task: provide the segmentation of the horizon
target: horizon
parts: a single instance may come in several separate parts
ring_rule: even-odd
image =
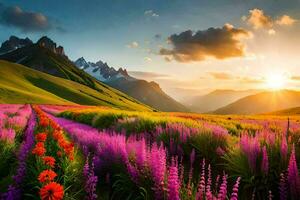
[[[276,90],[285,89],[296,90],[300,85],[300,67],[297,58],[297,53],[300,49],[296,44],[300,42],[296,35],[300,33],[299,15],[300,4],[296,1],[263,1],[242,2],[234,0],[228,1],[226,5],[220,1],[166,1],[162,2],[152,1],[141,3],[134,1],[112,3],[108,1],[92,1],[87,4],[79,0],[74,3],[70,1],[65,1],[58,6],[54,2],[48,1],[41,2],[29,1],[24,2],[17,0],[13,1],[0,1],[0,26],[8,31],[0,32],[0,40],[5,42],[11,34],[23,38],[28,37],[35,42],[41,36],[46,35],[65,48],[66,55],[73,61],[83,56],[87,61],[95,62],[100,60],[115,68],[125,68],[133,77],[157,82],[165,92],[174,98],[180,100],[197,95],[202,95],[217,89],[246,90],[250,89],[265,90]],[[29,23],[21,18],[30,19],[34,21]]]

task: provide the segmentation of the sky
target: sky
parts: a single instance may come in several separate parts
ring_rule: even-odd
[[[46,35],[64,47],[66,53],[72,61],[83,56],[86,60],[94,62],[101,60],[116,68],[122,67],[127,69],[132,76],[159,83],[163,90],[180,101],[188,96],[199,95],[215,89],[233,89],[237,90],[286,88],[297,89],[300,85],[300,60],[298,56],[300,49],[300,0],[159,0],[66,0],[62,1],[54,0],[0,0],[0,41],[5,41],[11,34],[20,37],[28,37],[34,41],[42,36]]]

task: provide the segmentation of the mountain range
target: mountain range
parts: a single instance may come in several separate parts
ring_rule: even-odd
[[[300,106],[300,92],[291,90],[281,90],[277,91],[266,91],[244,97],[228,105],[218,109],[212,112],[214,114],[257,114],[270,112],[280,110],[287,109]]]
[[[78,68],[88,73],[94,77],[110,86],[119,90],[154,108],[164,111],[187,111],[187,108],[172,98],[163,91],[157,83],[152,81],[150,82],[143,80],[138,79],[129,75],[126,69],[120,68],[117,71],[114,67],[110,67],[107,63],[100,61],[95,63],[86,61],[82,56],[81,58],[77,59],[74,63]]]
[[[35,43],[31,42],[28,38],[22,39],[12,36],[1,45],[0,52],[2,52],[0,59],[30,67],[32,69],[39,71],[58,77],[76,82],[87,86],[99,92],[103,92],[103,88],[116,88],[115,93],[118,90],[122,91],[128,95],[118,92],[123,95],[123,96],[137,103],[141,102],[154,108],[163,111],[186,111],[185,107],[164,93],[156,83],[136,79],[133,77],[129,76],[126,70],[121,68],[117,70],[100,61],[96,63],[86,62],[84,58],[78,59],[74,64],[65,53],[63,47],[58,45],[49,38],[45,36],[41,38]]]
[[[198,96],[192,97],[186,100],[184,103],[189,109],[195,112],[205,113],[210,112],[211,112],[217,109],[225,106],[236,101],[237,100],[242,98],[259,92],[259,90],[240,90],[242,91],[234,90],[222,90],[218,89],[211,92],[205,95]]]

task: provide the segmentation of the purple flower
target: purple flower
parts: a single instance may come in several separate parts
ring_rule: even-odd
[[[180,200],[179,194],[180,186],[178,176],[178,169],[176,164],[174,160],[175,159],[172,159],[172,163],[170,167],[169,168],[168,186],[168,200]]]
[[[96,188],[98,180],[98,178],[94,173],[94,161],[92,161],[91,167],[89,167],[89,163],[88,159],[87,159],[83,172],[85,174],[87,174],[86,179],[85,185],[84,187],[86,194],[85,200],[95,200],[97,199]]]
[[[300,185],[300,181],[299,177],[297,164],[296,160],[295,149],[294,145],[293,145],[288,167],[288,182],[291,194],[292,197],[296,198],[299,194]]]
[[[17,171],[15,175],[13,176],[14,184],[9,186],[8,192],[6,194],[6,199],[12,199],[17,200],[21,199],[21,194],[20,187],[26,174],[26,160],[34,144],[34,130],[36,123],[36,116],[34,112],[33,111],[29,118],[27,127],[24,133],[24,140],[19,149],[19,151],[17,155],[18,161]]]
[[[260,145],[259,141],[257,137],[252,137],[247,134],[243,134],[240,140],[240,145],[242,150],[246,156],[247,156],[250,168],[253,172],[256,170],[256,166],[257,158],[260,153]]]
[[[155,142],[149,153],[149,161],[150,166],[149,166],[151,171],[154,183],[155,198],[157,199],[161,199],[163,196],[164,184],[164,180],[166,169],[166,154],[165,150],[162,146],[160,147],[159,148]]]

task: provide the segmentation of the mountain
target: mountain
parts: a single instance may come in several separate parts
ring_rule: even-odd
[[[83,70],[96,78],[101,81],[106,82],[114,80],[122,77],[128,80],[134,80],[136,79],[130,76],[129,76],[126,69],[119,68],[117,71],[114,67],[109,67],[108,64],[101,61],[99,61],[95,63],[91,62],[87,62],[82,56],[81,58],[77,59],[74,63],[78,68]]]
[[[196,96],[184,102],[184,106],[185,105],[193,111],[203,113],[213,111],[217,109],[227,105],[239,99],[249,95],[254,94],[260,92],[257,90],[246,90],[242,91],[232,90],[215,90],[205,95],[197,96]]]
[[[278,91],[267,91],[245,97],[234,102],[228,105],[218,109],[213,112],[215,114],[255,114],[264,113],[300,106],[300,91],[284,90]]]
[[[0,60],[5,60],[11,62],[20,64],[45,73],[81,84],[86,86],[96,91],[105,96],[110,97],[107,99],[118,98],[114,101],[123,101],[132,104],[136,105],[138,107],[142,107],[146,106],[133,98],[117,90],[112,88],[105,84],[99,81],[87,73],[77,68],[68,58],[64,53],[63,47],[59,46],[54,42],[50,39],[46,37],[42,37],[37,43],[31,44],[25,46],[9,52],[0,56]]]
[[[72,104],[95,105],[101,105],[125,109],[147,111],[151,110],[151,108],[137,102],[131,98],[109,87],[101,87],[101,93],[99,90],[95,90],[83,84],[62,78],[57,77],[32,69],[19,64],[11,63],[6,61],[0,60],[0,94],[1,92],[0,103],[25,103],[58,104]]]
[[[99,80],[125,93],[150,106],[159,110],[166,111],[187,111],[187,108],[169,96],[162,90],[158,84],[154,82],[150,82],[143,80],[137,79],[133,77],[128,74],[126,69],[120,68],[117,70],[106,63],[101,61],[95,63],[91,62],[87,62],[82,56],[74,62],[77,67],[95,77]]]
[[[19,48],[33,44],[33,43],[29,38],[21,39],[15,36],[11,36],[8,40],[2,43],[0,49],[0,54],[8,53],[9,52],[15,50]]]
[[[29,45],[23,47],[7,53],[6,54],[0,55],[0,59],[24,65],[36,70],[40,71],[59,77],[71,80],[88,86],[96,90],[101,91],[101,88],[108,86],[100,82],[90,75],[79,69],[70,61],[64,53],[63,47],[59,46],[57,47],[56,43],[50,39],[46,37],[42,37],[37,43]]]

